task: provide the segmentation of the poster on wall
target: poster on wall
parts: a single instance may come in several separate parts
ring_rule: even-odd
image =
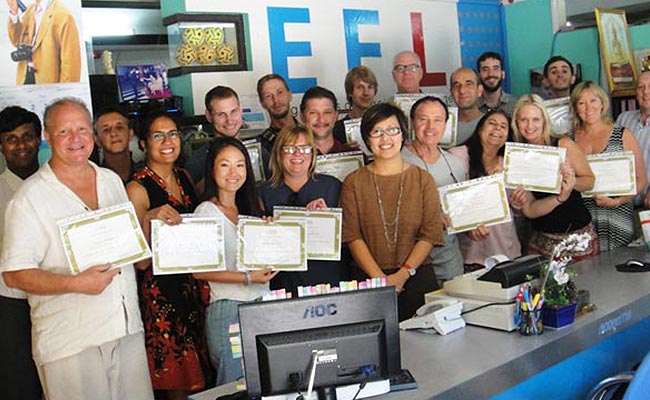
[[[16,85],[41,84],[51,84],[75,82],[88,82],[85,49],[81,26],[81,0],[58,0],[42,1],[22,0],[11,6],[6,2],[0,2],[0,15],[6,23],[0,30],[0,63],[3,72],[0,76],[0,87]]]
[[[595,8],[595,12],[598,29],[600,46],[611,95],[634,95],[635,83],[637,72],[626,19],[625,10]]]

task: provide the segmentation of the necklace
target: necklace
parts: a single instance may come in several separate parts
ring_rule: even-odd
[[[404,183],[404,165],[402,164],[400,176],[399,192],[398,194],[397,207],[394,220],[390,223],[386,221],[386,219],[383,204],[379,188],[377,182],[375,172],[371,170],[373,179],[373,183],[376,191],[380,212],[386,244],[389,250],[393,251],[396,247],[398,232],[398,226]],[[390,227],[393,227],[393,236],[391,239],[388,232]]]

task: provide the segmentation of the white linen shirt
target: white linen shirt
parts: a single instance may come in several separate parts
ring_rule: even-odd
[[[55,295],[45,295],[27,294],[31,308],[33,355],[38,366],[74,355],[86,349],[136,333],[144,331],[138,306],[137,289],[133,264],[123,267],[101,294],[93,295],[70,293]],[[2,258],[2,271],[14,271],[38,268],[56,274],[72,275],[66,259],[57,224],[60,219],[84,213],[89,210],[79,197],[57,179],[47,162],[32,176],[26,180],[7,207]],[[128,201],[122,181],[115,173],[91,163],[96,172],[97,193],[99,209],[123,203]]]
[[[641,120],[641,114],[640,110],[622,112],[618,117],[616,123],[630,130],[637,140],[641,150],[643,157],[644,164],[646,168],[646,178],[648,168],[650,165],[650,118],[648,118],[644,121]],[[647,191],[650,184],[646,184],[644,189],[634,200],[635,207],[643,204],[644,196]]]
[[[213,202],[209,201],[205,201],[198,205],[194,213],[195,216],[206,217],[217,217],[223,219],[224,229],[224,240],[225,262],[227,270],[237,272],[236,261],[236,256],[238,241],[237,225],[233,224]],[[223,299],[241,301],[251,301],[264,295],[264,293],[269,291],[269,283],[261,284],[252,283],[247,286],[241,284],[225,283],[208,281],[210,288],[210,303]]]
[[[4,229],[4,225],[5,211],[8,204],[14,194],[22,184],[23,180],[7,168],[0,176],[0,236]],[[27,299],[27,294],[21,290],[7,287],[1,273],[0,276],[0,296],[18,299]],[[1,238],[0,241],[0,254],[2,250]]]

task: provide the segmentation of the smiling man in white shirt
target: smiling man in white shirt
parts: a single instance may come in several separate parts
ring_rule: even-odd
[[[108,264],[91,267],[74,276],[67,262],[57,223],[61,219],[129,201],[122,182],[114,172],[97,166],[87,160],[93,149],[93,132],[90,113],[84,103],[77,99],[66,98],[57,100],[46,108],[44,118],[45,137],[52,150],[52,158],[20,187],[7,206],[2,257],[3,278],[9,287],[25,290],[30,304],[33,329],[33,355],[47,400],[102,399],[153,399],[144,345],[143,328],[139,310],[134,267],[130,264],[112,270]]]

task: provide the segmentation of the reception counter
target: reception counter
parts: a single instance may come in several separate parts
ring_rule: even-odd
[[[559,330],[545,330],[541,336],[522,336],[516,332],[508,333],[491,329],[471,326],[445,336],[412,331],[401,332],[401,349],[402,367],[410,370],[418,382],[419,389],[392,393],[378,397],[392,400],[443,399],[485,399],[493,397],[500,399],[582,399],[594,384],[604,377],[622,370],[641,360],[650,349],[650,286],[650,273],[619,273],[613,266],[633,257],[650,262],[650,255],[645,247],[621,249],[575,264],[577,287],[590,290],[591,302],[596,305],[595,311],[578,318],[574,324]],[[191,397],[196,400],[212,400],[224,391],[214,389]],[[588,354],[593,349],[598,349],[598,354]]]

